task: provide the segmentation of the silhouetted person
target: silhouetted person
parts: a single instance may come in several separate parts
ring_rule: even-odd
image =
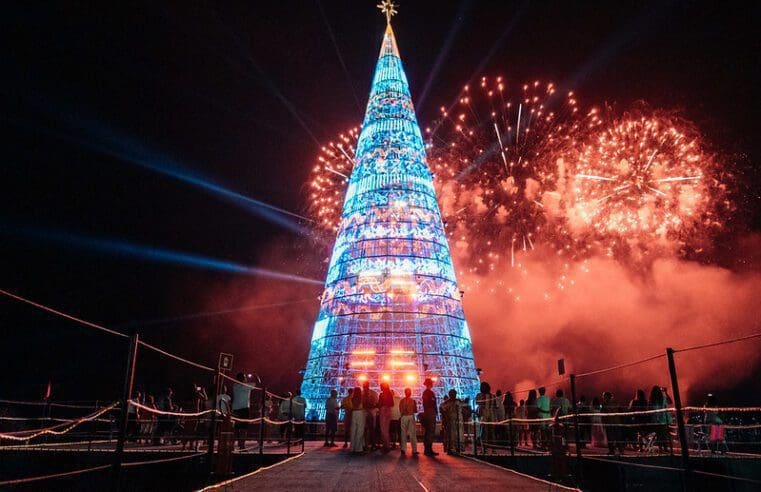
[[[660,451],[664,452],[668,449],[669,453],[673,453],[673,448],[669,429],[669,425],[672,421],[671,415],[669,411],[664,411],[652,414],[652,421],[655,425],[656,438]],[[650,397],[648,404],[650,410],[662,410],[668,408],[672,401],[667,392],[667,388],[654,385],[651,390]]]
[[[388,384],[384,382],[385,383],[381,383],[381,390],[378,403],[379,414],[380,436],[381,443],[384,452],[388,452],[390,449],[390,430],[391,418],[394,402],[393,395]]]
[[[401,454],[404,455],[406,451],[406,443],[409,438],[413,457],[418,455],[415,419],[418,409],[417,402],[411,397],[412,391],[410,388],[405,388],[405,396],[399,403],[401,434],[400,438]]]
[[[375,434],[378,409],[378,393],[371,389],[368,381],[363,382],[362,395],[362,404],[366,420],[364,429],[365,431],[365,447],[370,451],[377,449],[376,432]]]
[[[352,393],[351,406],[352,411],[351,424],[351,450],[352,454],[360,454],[364,452],[365,448],[365,426],[366,422],[365,413],[363,406],[364,399],[361,388],[355,387]]]
[[[353,410],[352,409],[352,404],[353,388],[349,388],[347,394],[341,401],[341,409],[343,410],[344,414],[343,420],[344,424],[344,441],[343,448],[346,448],[350,438],[352,425],[351,422]]]
[[[621,427],[621,417],[616,415],[610,415],[603,420],[606,425],[606,430],[609,454],[623,454],[625,446],[623,431]],[[611,392],[607,391],[603,393],[602,414],[615,414],[622,410]]]
[[[168,442],[174,422],[173,417],[169,415],[163,415],[159,414],[157,425],[157,431],[153,443],[159,445]],[[173,400],[173,392],[172,388],[166,388],[157,402],[157,409],[164,412],[172,412],[175,408]]]
[[[338,394],[336,390],[331,390],[330,397],[326,400],[325,407],[326,412],[325,417],[326,430],[324,447],[334,447],[335,445],[334,441],[337,430],[340,407],[337,398]]]
[[[537,390],[531,389],[528,394],[526,402],[526,408],[527,418],[530,420],[536,420],[539,414],[539,410],[537,406]],[[529,422],[529,434],[531,438],[533,448],[537,448],[541,445],[539,441],[541,433],[538,424],[535,422]]]
[[[233,383],[232,408],[232,415],[238,419],[250,419],[250,410],[251,388],[247,383],[246,376],[241,372],[236,375],[237,383]],[[237,436],[238,444],[240,450],[244,450],[248,429],[248,423],[243,421],[235,421],[235,432]]]
[[[630,417],[629,422],[631,425],[628,437],[628,440],[633,443],[635,450],[641,450],[644,444],[644,438],[647,432],[646,422],[650,419],[648,415],[635,414]],[[631,412],[642,412],[648,410],[648,402],[644,390],[638,389],[635,395],[635,398],[630,401],[628,410]]]
[[[569,414],[571,410],[571,404],[569,400],[565,397],[562,389],[557,389],[555,397],[551,401],[551,414],[554,415],[559,411],[559,416],[564,416]]]
[[[435,437],[435,433],[437,410],[436,396],[432,389],[433,383],[432,379],[427,378],[424,382],[425,389],[422,396],[423,402],[423,412],[421,416],[421,422],[424,428],[424,454],[428,456],[437,456],[438,454],[432,448]]]

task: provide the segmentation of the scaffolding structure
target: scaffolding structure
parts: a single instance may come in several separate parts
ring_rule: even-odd
[[[479,381],[473,358],[470,336],[429,168],[426,162],[425,149],[393,31],[389,21],[385,32],[356,151],[356,158],[345,196],[341,220],[330,263],[318,318],[315,324],[302,389],[310,409],[323,416],[325,400],[334,388],[341,395],[367,381],[376,389],[383,382],[388,382],[397,395],[403,395],[404,388],[410,387],[419,402],[424,379],[431,378],[439,400],[451,389],[456,389],[460,398],[473,398],[478,391]]]

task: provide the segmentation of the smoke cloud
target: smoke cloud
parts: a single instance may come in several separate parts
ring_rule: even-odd
[[[485,275],[462,273],[457,280],[469,286],[463,301],[472,336],[477,367],[483,368],[482,380],[491,382],[492,388],[517,391],[522,399],[529,388],[558,381],[557,359],[564,358],[567,373],[580,373],[623,364],[665,352],[665,347],[681,348],[735,337],[758,331],[761,307],[761,271],[753,253],[761,239],[752,235],[738,243],[743,251],[735,256],[751,259],[729,268],[670,258],[656,260],[648,271],[636,270],[607,257],[595,257],[566,266],[539,249],[517,259],[525,268],[517,269],[505,263]],[[215,286],[206,301],[208,310],[294,302],[290,305],[241,311],[206,324],[198,332],[210,339],[209,343],[235,354],[237,369],[258,373],[266,385],[276,391],[292,390],[300,386],[299,370],[305,365],[312,328],[319,308],[320,287],[262,279],[235,279],[232,283]],[[688,403],[698,404],[701,392],[731,390],[758,371],[761,340],[757,339],[730,345],[677,354],[676,361],[681,391]],[[665,356],[647,363],[579,379],[577,393],[592,396],[611,389],[625,401],[639,388],[647,390],[654,384],[671,387]],[[301,244],[275,242],[257,261],[277,269],[320,278],[328,268],[324,255],[311,252]],[[559,386],[568,391],[567,381],[558,386],[547,384],[550,391]],[[455,243],[451,245],[458,263]]]
[[[611,259],[597,257],[562,270],[552,259],[535,252],[521,259],[526,269],[518,271],[505,265],[485,276],[466,275],[465,281],[478,287],[465,295],[464,304],[471,328],[477,364],[484,369],[482,379],[490,382],[493,388],[521,391],[520,397],[525,397],[525,391],[539,384],[558,381],[557,360],[564,357],[567,373],[581,373],[628,363],[665,352],[666,346],[677,349],[740,336],[758,331],[761,296],[761,273],[755,270],[740,272],[720,267],[673,259],[656,260],[648,272],[633,272],[624,265]],[[676,355],[676,363],[681,391],[699,398],[699,392],[730,390],[757,370],[761,341],[754,340]],[[640,365],[579,379],[579,393],[598,394],[605,389],[624,391],[622,398],[629,398],[638,387],[647,390],[654,385],[670,386],[667,363],[664,357]],[[566,275],[562,290],[557,286],[560,275]]]

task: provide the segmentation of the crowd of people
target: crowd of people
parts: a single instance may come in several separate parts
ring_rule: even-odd
[[[579,419],[579,443],[583,447],[607,448],[611,454],[622,454],[627,447],[640,452],[648,447],[657,446],[661,452],[672,452],[672,438],[670,433],[671,413],[667,411],[659,411],[667,408],[673,403],[666,387],[652,386],[649,396],[641,388],[636,391],[633,399],[627,403],[619,402],[610,391],[604,391],[601,397],[595,396],[590,402],[582,394],[576,404]],[[510,391],[503,394],[500,389],[493,394],[489,383],[483,382],[476,398],[477,414],[482,424],[479,437],[483,444],[511,444],[549,451],[551,444],[551,428],[553,419],[571,414],[574,406],[561,389],[556,390],[554,397],[550,397],[544,387],[529,390],[526,399],[515,400]],[[507,425],[498,423],[507,419],[517,419]]]
[[[463,452],[466,445],[465,424],[475,423],[475,441],[481,447],[522,446],[551,452],[556,438],[565,443],[577,439],[581,447],[607,448],[609,454],[622,454],[625,450],[672,453],[672,412],[666,411],[673,402],[666,388],[655,384],[647,394],[643,389],[636,390],[630,402],[618,401],[609,390],[589,400],[582,395],[575,404],[579,425],[575,429],[570,419],[560,419],[572,414],[575,407],[560,388],[551,398],[544,387],[529,390],[525,399],[516,399],[510,391],[492,390],[489,382],[482,382],[472,407],[469,398],[459,398],[453,388],[438,403],[431,379],[425,379],[421,402],[412,398],[412,388],[405,388],[403,395],[398,395],[385,383],[381,383],[378,391],[371,388],[369,382],[349,390],[341,399],[334,389],[325,402],[324,447],[334,447],[342,414],[344,433],[343,447],[355,454],[364,454],[379,450],[386,453],[399,447],[401,454],[418,455],[417,422],[423,429],[423,451],[425,455],[436,456],[433,446],[438,420],[445,452],[455,454]],[[251,374],[238,373],[231,387],[221,381],[219,392],[214,383],[205,388],[197,384],[192,385],[193,400],[184,407],[176,403],[173,388],[166,388],[157,397],[137,391],[131,399],[141,405],[129,404],[127,437],[131,441],[151,445],[181,444],[183,449],[197,450],[210,438],[211,412],[193,416],[168,414],[163,412],[197,414],[216,409],[221,417],[217,422],[228,421],[233,425],[235,440],[240,450],[246,449],[246,440],[259,440],[259,423],[254,436],[249,420],[265,417],[278,431],[280,442],[304,439],[306,422],[317,420],[316,409],[307,415],[307,401],[297,392],[278,395],[256,390],[258,382]],[[722,420],[716,412],[705,411],[694,434],[714,451],[724,439],[719,430]]]
[[[218,392],[214,383],[205,388],[195,382],[192,386],[193,401],[184,407],[176,402],[173,388],[166,388],[157,399],[152,395],[136,391],[132,399],[146,408],[132,404],[128,405],[128,418],[127,437],[129,441],[158,446],[170,444],[181,444],[183,449],[198,450],[209,437],[212,416],[208,413],[198,416],[168,415],[160,412],[185,413],[192,414],[217,409],[221,417],[217,422],[222,422],[227,417],[234,417],[234,433],[239,449],[244,450],[248,439],[259,439],[250,432],[249,420],[263,416],[278,424],[281,442],[291,438],[298,439],[303,437],[306,401],[298,392],[284,394],[280,396],[253,390],[258,382],[253,374],[238,373],[231,387],[222,382]]]
[[[434,382],[429,378],[424,381],[425,389],[422,394],[422,406],[412,396],[412,388],[405,388],[403,397],[396,395],[387,383],[381,383],[379,393],[370,388],[369,382],[365,381],[362,386],[349,389],[346,395],[339,402],[337,393],[334,389],[326,402],[326,430],[324,447],[334,447],[340,412],[344,411],[344,448],[348,447],[353,454],[365,454],[378,450],[387,453],[396,448],[398,441],[401,455],[406,455],[408,442],[411,455],[416,457],[419,453],[417,443],[416,416],[424,430],[423,446],[425,455],[432,456],[439,455],[432,449],[435,438],[437,416],[441,412],[443,418],[456,412],[455,408],[459,408],[459,404],[444,402],[439,409],[436,396],[432,389]],[[456,401],[456,390],[450,390],[450,398],[452,402]],[[456,450],[445,447],[448,453]]]

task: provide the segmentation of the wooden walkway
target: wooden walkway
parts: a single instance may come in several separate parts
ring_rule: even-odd
[[[364,456],[352,456],[348,451],[341,448],[323,448],[319,443],[308,443],[304,455],[227,483],[210,490],[236,492],[268,490],[289,491],[413,491],[417,492],[453,490],[462,491],[506,490],[515,491],[530,491],[569,490],[504,469],[470,459],[453,457],[442,453],[436,457],[426,457],[422,453],[417,457],[401,456],[398,450],[384,454],[377,452]]]

